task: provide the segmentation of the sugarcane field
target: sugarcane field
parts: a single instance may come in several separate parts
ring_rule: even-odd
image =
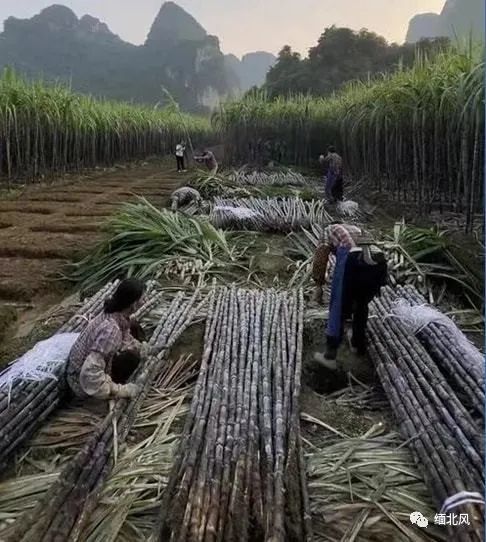
[[[480,542],[485,540],[484,211],[485,131],[483,54],[475,52],[472,34],[468,47],[458,47],[440,35],[400,46],[370,32],[329,26],[305,59],[285,46],[260,79],[234,95],[228,91],[212,108],[191,101],[211,71],[223,57],[217,37],[207,35],[199,23],[173,2],[165,3],[144,45],[129,46],[97,19],[77,16],[65,6],[51,6],[29,20],[6,19],[0,47],[12,64],[0,68],[0,542]],[[23,32],[26,51],[38,30],[59,49],[74,54],[73,44],[83,39],[86,53],[74,57],[69,79],[38,76],[9,41],[12,32]],[[355,56],[370,40],[398,59],[379,72],[358,73],[338,84],[332,52],[346,35]],[[113,55],[90,84],[114,77],[113,83],[100,89],[78,81],[83,62],[98,63],[93,48],[103,46]],[[194,34],[180,45],[198,66],[191,78],[170,56],[177,52],[178,16]],[[145,89],[144,68],[151,70],[158,100],[140,99],[134,88]],[[125,54],[127,80],[115,71]],[[41,63],[41,46],[34,56]]]

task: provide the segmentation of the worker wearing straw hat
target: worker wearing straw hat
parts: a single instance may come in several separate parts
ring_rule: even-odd
[[[342,340],[345,321],[352,317],[352,335],[350,339],[352,348],[360,355],[364,355],[366,351],[366,328],[368,317],[368,306],[372,299],[379,294],[381,287],[386,284],[387,266],[383,253],[373,242],[370,236],[355,227],[342,224],[332,224],[325,229],[324,234],[315,254],[313,275],[322,299],[322,287],[325,281],[327,266],[330,253],[335,253],[336,261],[332,282],[328,324],[326,333],[327,337],[327,346],[325,358],[329,360],[336,359],[337,351]]]

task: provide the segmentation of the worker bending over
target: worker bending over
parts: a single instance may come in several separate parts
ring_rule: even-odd
[[[113,296],[106,301],[103,313],[91,321],[75,342],[70,352],[66,369],[67,382],[74,395],[81,398],[90,398],[103,399],[135,397],[139,392],[138,386],[132,383],[117,383],[112,379],[113,372],[118,375],[124,374],[126,382],[140,361],[150,354],[151,350],[147,343],[141,343],[132,336],[130,328],[137,327],[132,325],[131,315],[141,306],[144,292],[144,284],[135,279],[126,279],[120,283]],[[131,364],[131,367],[122,367],[118,364]]]
[[[172,211],[177,211],[181,207],[187,205],[194,202],[199,206],[201,203],[201,197],[198,191],[190,187],[181,187],[173,192],[171,196],[171,207]]]
[[[327,346],[325,358],[329,360],[336,359],[337,351],[342,340],[344,329],[344,322],[352,317],[352,328],[351,345],[358,355],[364,355],[366,351],[366,329],[368,317],[369,304],[375,296],[379,295],[381,287],[385,285],[387,277],[387,265],[383,252],[374,244],[370,237],[362,233],[357,227],[336,223],[327,227],[316,251],[314,262],[313,276],[317,286],[317,294],[322,300],[322,290],[325,280],[329,254],[333,253],[336,257],[336,263],[332,281],[328,323],[327,328]]]
[[[216,174],[218,170],[218,164],[215,157],[214,153],[210,150],[206,149],[201,156],[194,156],[194,160],[199,163],[204,163],[212,175]]]

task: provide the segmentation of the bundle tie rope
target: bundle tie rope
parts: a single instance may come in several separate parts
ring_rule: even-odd
[[[444,502],[440,510],[440,514],[444,514],[462,505],[467,504],[475,504],[486,505],[483,496],[479,493],[475,492],[461,491],[452,496],[447,498]]]
[[[11,394],[13,385],[18,382],[39,382],[47,379],[58,380],[58,375],[57,371],[66,363],[72,346],[80,333],[59,333],[46,340],[38,342],[35,346],[16,360],[4,371],[0,375],[0,392],[4,387],[7,391],[8,397],[8,404],[10,404]]]
[[[464,353],[469,355],[478,365],[482,365],[483,356],[470,340],[464,335],[450,318],[433,307],[427,304],[416,305],[403,298],[399,298],[393,303],[392,312],[388,313],[383,316],[382,320],[389,318],[396,318],[406,325],[416,335],[418,335],[431,324],[435,323],[445,327],[455,340],[457,345]]]

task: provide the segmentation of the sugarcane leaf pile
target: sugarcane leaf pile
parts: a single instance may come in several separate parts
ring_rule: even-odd
[[[430,302],[434,302],[433,282],[439,285],[439,291],[443,294],[447,285],[461,291],[471,305],[480,310],[483,298],[483,278],[461,262],[457,256],[454,245],[449,239],[451,233],[447,230],[440,230],[436,227],[430,228],[420,228],[408,225],[403,222],[395,224],[393,235],[393,242],[385,242],[385,247],[392,262],[394,280],[393,284],[414,284],[422,295],[428,296]],[[441,298],[439,293],[438,303]]]
[[[372,315],[369,321],[370,354],[403,436],[411,450],[428,486],[440,509],[448,499],[463,491],[468,491],[481,495],[484,484],[484,455],[482,427],[472,416],[442,371],[445,367],[449,368],[446,362],[439,366],[420,342],[399,319],[393,317],[392,303],[385,290],[383,298],[372,301]],[[477,505],[464,503],[453,511],[468,514],[471,525],[454,528],[454,539],[460,541],[481,541],[484,530],[483,513]],[[457,364],[451,369],[457,372]]]
[[[169,310],[158,324],[150,340],[152,346],[159,349],[159,354],[149,359],[139,367],[132,378],[142,391],[133,399],[119,399],[115,405],[73,459],[67,463],[56,482],[49,489],[33,510],[20,517],[11,527],[4,531],[3,536],[6,542],[15,542],[35,540],[68,539],[74,541],[79,540],[86,521],[96,506],[100,491],[113,465],[119,445],[124,442],[139,410],[157,375],[161,370],[161,363],[167,355],[167,351],[190,324],[205,299],[199,302],[199,293],[197,289],[189,301],[184,301],[182,293],[174,298]]]
[[[237,185],[230,176],[221,173],[219,174],[210,174],[200,175],[190,181],[188,184],[199,192],[202,198],[209,200],[217,196],[234,197],[247,197],[255,193],[255,189],[251,192],[243,187]]]
[[[377,541],[413,540],[419,542],[446,541],[448,536],[439,527],[429,523],[428,528],[418,532],[410,523],[410,514],[418,509],[425,517],[434,518],[435,511],[426,487],[417,472],[411,455],[399,435],[385,431],[381,424],[377,424],[360,437],[340,436],[331,432],[316,446],[306,446],[309,492],[315,539],[319,541],[350,540]]]
[[[233,229],[245,229],[259,231],[286,233],[308,227],[315,223],[329,222],[331,218],[322,200],[303,201],[299,198],[269,198],[263,199],[257,198],[235,199],[214,198],[210,214],[210,221],[215,227]]]
[[[309,535],[305,473],[303,469],[299,431],[298,403],[302,354],[303,300],[301,292],[282,293],[221,288],[213,292],[206,324],[204,352],[198,379],[179,451],[162,504],[160,520],[155,533],[155,540],[289,540],[306,540]]]
[[[105,238],[87,257],[73,265],[68,278],[77,282],[83,288],[94,288],[114,278],[123,278],[129,276],[136,276],[143,279],[154,278],[172,271],[175,277],[183,274],[198,275],[211,269],[223,273],[238,265],[244,253],[242,248],[237,249],[231,241],[231,235],[217,229],[204,217],[193,217],[178,213],[173,213],[165,209],[160,210],[141,197],[137,203],[127,204],[107,223]]]

